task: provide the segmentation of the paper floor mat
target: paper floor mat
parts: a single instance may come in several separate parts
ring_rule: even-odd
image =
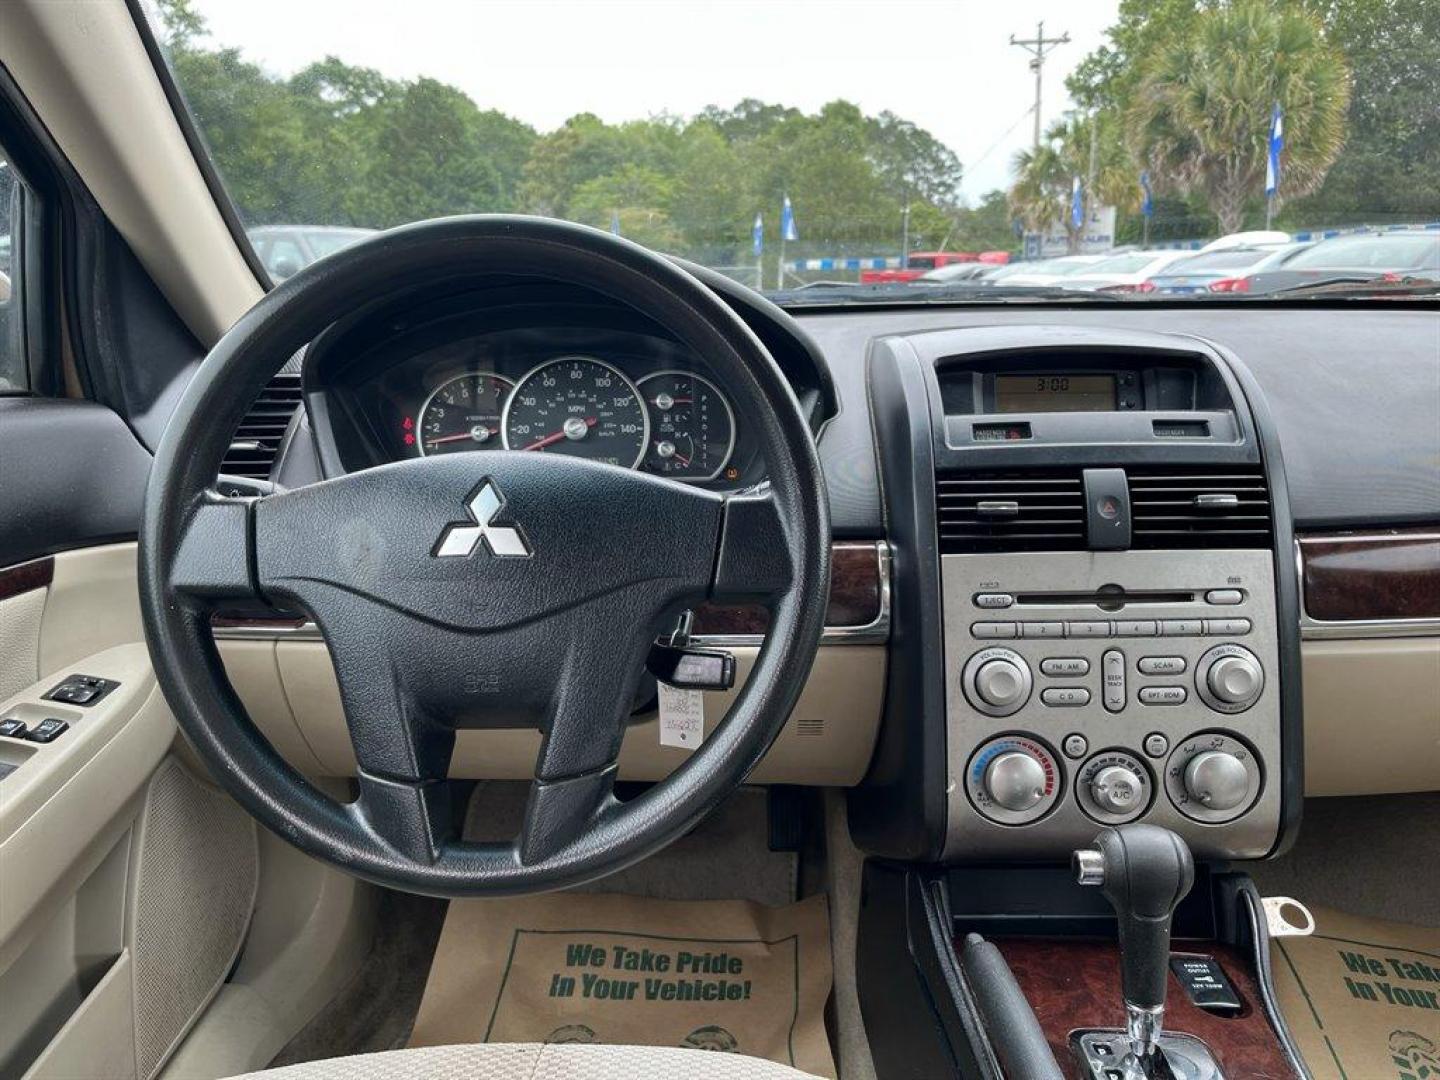
[[[1440,930],[1358,917],[1326,909],[1311,908],[1317,924],[1314,935],[1272,940],[1272,967],[1279,1003],[1289,1029],[1316,1080],[1437,1080],[1440,1076]],[[1434,889],[1434,883],[1413,882],[1412,887]]]
[[[820,1076],[836,1076],[822,1015],[832,981],[827,901],[823,895],[778,908],[741,901],[677,902],[621,895],[564,893],[518,899],[453,901],[450,906],[409,1046],[486,1042],[585,1042],[700,1047],[771,1059]]]

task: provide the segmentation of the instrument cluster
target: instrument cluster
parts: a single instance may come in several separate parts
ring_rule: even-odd
[[[384,460],[501,449],[581,457],[691,483],[731,487],[761,480],[759,458],[743,431],[728,395],[697,357],[671,340],[632,331],[575,327],[511,328],[426,344],[408,355],[394,355],[356,388],[351,400],[377,437]]]

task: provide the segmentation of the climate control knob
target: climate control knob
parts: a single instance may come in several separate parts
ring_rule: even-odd
[[[1184,786],[1191,798],[1207,809],[1221,813],[1229,811],[1246,801],[1250,785],[1250,778],[1244,763],[1233,754],[1222,751],[1204,751],[1191,758],[1184,772]]]
[[[1264,686],[1264,671],[1257,657],[1244,647],[1236,645],[1221,645],[1208,651],[1200,658],[1196,674],[1196,688],[1199,695],[1210,708],[1225,713],[1238,713],[1250,708],[1259,698]]]
[[[976,748],[965,767],[964,786],[973,807],[985,818],[1000,825],[1015,826],[1029,824],[1045,816],[1058,801],[1061,789],[1062,769],[1054,752],[1039,739],[1023,734],[1014,734],[991,739]]]
[[[961,677],[962,688],[969,703],[979,712],[995,717],[1008,716],[1018,712],[1030,698],[1033,686],[1032,674],[1026,660],[1011,649],[996,647],[982,650],[969,657]]]
[[[1046,796],[1047,778],[1045,769],[1036,757],[1026,751],[1016,750],[1003,753],[993,759],[986,768],[983,782],[986,792],[997,805],[1013,812],[1024,812],[1038,804]]]
[[[1121,749],[1111,749],[1094,755],[1083,764],[1076,778],[1075,788],[1076,798],[1082,810],[1093,820],[1106,825],[1124,824],[1141,816],[1150,804],[1153,791],[1153,782],[1148,768],[1136,755]]]
[[[1143,796],[1144,784],[1139,775],[1131,769],[1119,764],[1102,768],[1090,783],[1090,791],[1095,804],[1102,810],[1110,814],[1127,815],[1134,809]]]

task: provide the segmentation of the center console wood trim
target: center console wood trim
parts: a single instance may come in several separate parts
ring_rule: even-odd
[[[1440,633],[1440,526],[1358,532],[1306,533],[1297,538],[1305,613],[1308,625],[1393,620],[1402,625],[1415,619],[1432,622],[1430,632]]]
[[[1022,988],[1058,1060],[1071,1061],[1068,1038],[1072,1029],[1123,1027],[1119,949],[1112,941],[992,937]],[[1168,983],[1164,1030],[1190,1034],[1204,1040],[1228,1076],[1292,1077],[1297,1075],[1265,1013],[1261,990],[1243,950],[1229,945],[1208,942],[1201,946],[1178,942],[1171,956],[1192,953],[1213,956],[1220,964],[1243,1002],[1240,1014],[1226,1018],[1203,1010],[1191,1003],[1172,971]]]

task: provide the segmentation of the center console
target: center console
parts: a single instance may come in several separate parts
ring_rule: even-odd
[[[882,339],[872,346],[868,379],[895,563],[894,614],[888,712],[872,774],[851,801],[856,840],[873,855],[948,863],[1063,860],[1103,827],[1139,822],[1167,827],[1183,837],[1199,859],[1254,859],[1276,852],[1294,828],[1299,808],[1301,765],[1297,595],[1283,465],[1260,395],[1240,361],[1198,338],[1089,328],[1006,326],[932,332]]]
[[[1283,461],[1262,397],[1240,359],[1197,337],[1088,328],[1008,325],[916,333],[873,341],[866,374],[892,557],[892,633],[884,723],[869,776],[850,796],[850,832],[868,855],[859,949],[861,1003],[879,1074],[1066,1077],[1303,1075],[1269,992],[1268,947],[1260,897],[1234,861],[1272,856],[1288,845],[1298,823],[1302,784],[1298,591]]]

